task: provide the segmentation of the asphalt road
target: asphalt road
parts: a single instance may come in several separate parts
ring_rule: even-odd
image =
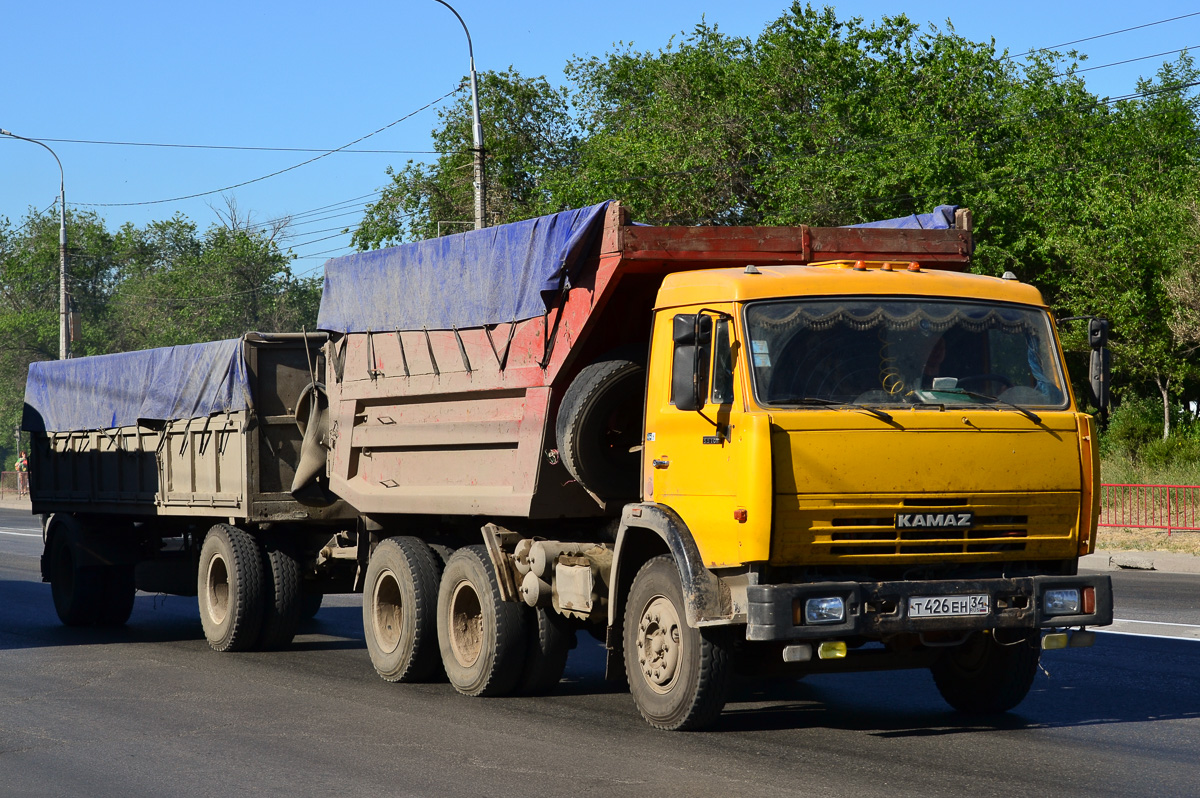
[[[922,796],[1193,796],[1200,792],[1200,642],[1183,638],[1200,624],[1200,577],[1152,573],[1114,573],[1117,614],[1141,634],[1101,634],[1094,648],[1047,652],[1032,694],[1015,712],[988,724],[948,711],[925,671],[819,676],[783,684],[742,684],[715,731],[692,734],[657,733],[642,722],[628,694],[603,682],[601,648],[583,635],[556,696],[532,699],[466,699],[445,684],[391,685],[375,676],[365,651],[357,597],[332,597],[289,652],[217,655],[205,645],[193,599],[140,596],[128,627],[111,631],[67,629],[57,623],[48,588],[38,578],[39,528],[30,517],[0,509],[0,795],[7,796],[438,796],[707,796],[711,795]]]

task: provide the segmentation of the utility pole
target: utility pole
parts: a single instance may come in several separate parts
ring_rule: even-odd
[[[65,178],[61,161],[52,149],[40,141],[20,136],[0,127],[0,134],[37,144],[50,152],[58,164],[60,171],[60,196],[59,200],[60,216],[59,254],[60,321],[59,342],[59,353],[60,359],[70,358],[70,322],[67,286],[67,238],[65,216]]]
[[[474,229],[481,229],[486,226],[485,219],[486,184],[484,161],[483,137],[477,87],[477,77],[470,34],[462,18],[455,9],[443,0],[434,0],[451,10],[462,26],[467,37],[470,62],[470,76],[473,116],[474,190]]]

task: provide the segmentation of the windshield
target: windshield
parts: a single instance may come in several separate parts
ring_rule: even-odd
[[[1060,408],[1066,405],[1062,366],[1053,343],[1048,314],[1041,310],[1008,305],[960,301],[857,298],[853,299],[791,300],[753,303],[745,310],[755,394],[762,405],[1010,404],[1021,407]]]

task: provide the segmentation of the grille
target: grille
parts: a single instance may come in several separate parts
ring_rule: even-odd
[[[1074,549],[1074,529],[1078,514],[1078,493],[902,498],[883,500],[832,498],[823,503],[819,497],[777,497],[776,526],[773,537],[772,561],[798,563],[842,562],[854,560],[906,560],[973,557],[987,559],[1071,556]],[[916,507],[931,513],[971,511],[974,515],[970,529],[936,527],[896,528],[896,514]]]

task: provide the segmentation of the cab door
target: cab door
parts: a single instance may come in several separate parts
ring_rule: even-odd
[[[656,320],[652,356],[652,376],[648,384],[645,456],[646,496],[675,510],[687,525],[708,567],[732,566],[768,557],[770,514],[770,469],[769,432],[765,415],[758,418],[747,415],[740,376],[743,348],[740,344],[733,308],[665,309]],[[691,410],[683,397],[694,388],[698,406]],[[747,495],[748,490],[760,499]]]

